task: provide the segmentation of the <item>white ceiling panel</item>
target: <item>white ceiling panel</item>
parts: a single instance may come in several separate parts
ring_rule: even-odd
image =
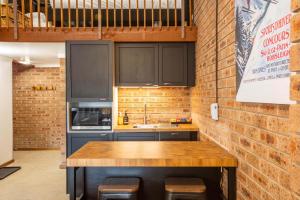
[[[60,58],[64,58],[65,56],[65,44],[63,43],[32,43],[10,42],[0,42],[0,55],[3,56],[9,57],[18,61],[22,61],[26,58],[24,57],[30,58],[30,62],[37,67],[58,67]]]

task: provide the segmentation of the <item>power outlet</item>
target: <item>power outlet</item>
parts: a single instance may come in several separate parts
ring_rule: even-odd
[[[218,104],[217,103],[213,103],[212,105],[211,103],[211,118],[216,121],[218,121]]]

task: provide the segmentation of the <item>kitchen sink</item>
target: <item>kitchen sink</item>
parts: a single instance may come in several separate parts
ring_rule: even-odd
[[[147,128],[151,129],[156,128],[168,128],[175,127],[178,125],[166,124],[136,124],[132,127],[135,128],[143,128],[147,129]]]

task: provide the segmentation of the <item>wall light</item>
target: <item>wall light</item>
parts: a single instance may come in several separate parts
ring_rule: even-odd
[[[32,64],[29,56],[26,56],[18,62],[22,63],[20,64],[28,65]]]

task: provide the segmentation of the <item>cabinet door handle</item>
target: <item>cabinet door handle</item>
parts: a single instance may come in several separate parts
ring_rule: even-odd
[[[174,132],[170,134],[173,136],[178,135],[178,133]]]
[[[147,83],[144,85],[149,86],[153,85],[151,84],[153,83]]]
[[[171,83],[164,83],[164,85],[171,85]]]
[[[102,101],[106,101],[108,99],[105,98],[101,98],[98,100]]]
[[[107,133],[101,133],[103,134],[99,134],[102,136],[107,136]]]

